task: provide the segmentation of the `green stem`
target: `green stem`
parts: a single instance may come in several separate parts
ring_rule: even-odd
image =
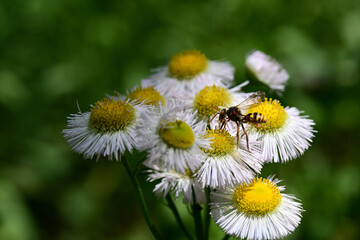
[[[205,208],[205,224],[204,239],[207,240],[209,239],[210,220],[210,190],[209,188],[205,188],[205,191],[207,200]]]
[[[202,227],[201,212],[201,208],[202,210],[201,205],[193,203],[195,204],[191,205],[193,217],[194,219],[196,235],[198,240],[203,240],[203,231]]]
[[[167,202],[169,207],[173,213],[178,224],[181,229],[185,235],[189,240],[193,240],[192,236],[190,235],[182,221],[179,213],[173,201],[173,200],[169,193],[166,197]]]
[[[155,227],[152,221],[151,220],[145,201],[143,194],[142,189],[136,176],[131,170],[126,157],[124,155],[121,161],[123,164],[129,176],[133,186],[135,190],[136,195],[141,206],[141,208],[142,212],[150,230],[155,238],[156,240],[162,239],[161,235],[160,234]]]
[[[230,237],[231,236],[227,234],[221,239],[224,240],[228,240]]]
[[[145,156],[144,154],[136,164],[132,172],[133,172],[133,176],[134,174],[135,176],[142,165],[146,158],[146,153]]]

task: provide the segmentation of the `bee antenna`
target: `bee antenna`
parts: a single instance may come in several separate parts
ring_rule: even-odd
[[[216,116],[220,114],[219,112],[217,113],[212,117],[208,123],[209,126],[210,124]]]

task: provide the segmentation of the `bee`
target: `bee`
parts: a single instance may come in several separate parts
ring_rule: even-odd
[[[237,125],[237,147],[239,143],[239,130],[240,125],[246,137],[247,149],[249,150],[248,136],[246,132],[243,123],[249,123],[257,125],[259,124],[266,123],[265,117],[261,113],[253,112],[255,113],[242,114],[241,110],[245,110],[249,107],[259,104],[263,101],[265,97],[265,93],[262,91],[257,91],[238,105],[227,108],[229,109],[224,108],[220,110],[213,116],[209,122],[209,125],[218,114],[219,116],[219,130],[224,129],[229,121],[234,121]]]

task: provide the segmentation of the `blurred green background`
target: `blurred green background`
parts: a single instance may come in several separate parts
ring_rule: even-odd
[[[281,100],[284,105],[296,106],[315,120],[317,133],[312,146],[302,157],[286,164],[266,164],[262,176],[274,173],[287,185],[287,193],[292,193],[301,199],[306,210],[299,228],[286,239],[360,239],[360,166],[359,162],[360,84],[360,1],[341,0],[256,0],[190,1],[128,0],[124,1],[94,0],[1,0],[0,5],[0,90],[1,132],[0,145],[0,240],[53,239],[57,240],[118,239],[132,240],[153,239],[146,225],[123,167],[120,162],[86,160],[72,152],[60,132],[66,127],[66,116],[77,111],[76,100],[83,111],[89,110],[89,105],[115,90],[124,93],[150,74],[150,69],[166,64],[172,54],[183,49],[200,49],[212,60],[229,60],[236,68],[236,79],[239,84],[245,80],[244,60],[251,49],[259,49],[275,57],[290,73],[291,79]],[[154,185],[142,181],[151,214],[167,239],[184,239],[170,212],[151,192]],[[224,235],[213,222],[211,228],[212,239],[219,239]],[[190,229],[193,224],[185,208],[177,201],[187,225]]]

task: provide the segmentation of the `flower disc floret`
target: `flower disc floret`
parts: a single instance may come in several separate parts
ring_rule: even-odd
[[[139,102],[144,102],[144,104],[149,105],[158,106],[159,102],[164,106],[165,102],[165,100],[163,96],[152,86],[148,87],[142,88],[137,88],[131,92],[130,92],[126,98],[126,100],[135,100]]]
[[[207,68],[208,62],[207,58],[204,54],[197,50],[186,50],[175,54],[171,59],[169,65],[168,69],[170,76],[174,77],[178,79],[189,79],[197,75],[202,72]]]
[[[194,172],[189,169],[185,169],[185,175],[189,177],[193,177],[194,173]]]
[[[220,106],[226,106],[230,105],[231,101],[231,95],[230,91],[223,87],[221,87],[213,85],[214,86],[208,86],[199,91],[196,95],[194,99],[194,106],[200,115],[209,117],[217,112],[216,108],[217,109]]]
[[[178,120],[177,121],[168,123],[163,127],[160,130],[160,134],[162,138],[165,142],[173,147],[177,148],[181,148],[184,149],[189,147],[192,146],[195,140],[195,136],[190,126],[186,123],[182,121]]]
[[[238,185],[234,192],[233,199],[239,210],[247,214],[252,215],[264,215],[271,212],[279,206],[282,196],[280,193],[280,190],[270,179],[256,178],[249,184],[244,183]]]
[[[116,100],[113,98],[109,99],[105,98],[105,99],[99,101],[92,107],[90,116],[89,121],[89,127],[90,127],[98,132],[109,132],[120,131],[125,129],[132,124],[136,117],[135,110],[133,106],[126,102],[120,100]]]
[[[203,150],[208,156],[215,157],[224,156],[231,153],[234,149],[236,146],[236,142],[234,138],[229,134],[229,132],[224,129],[220,130],[219,129],[216,129],[212,130],[207,130],[207,133],[205,134],[205,138],[209,138],[211,142],[211,148],[207,149],[203,149]]]
[[[259,104],[255,105],[251,107],[247,110],[247,113],[260,113],[265,117],[266,123],[263,123],[255,125],[254,126],[259,130],[269,131],[276,130],[282,127],[286,121],[287,117],[287,114],[284,108],[280,103],[278,100],[269,99],[265,98],[265,101]]]

